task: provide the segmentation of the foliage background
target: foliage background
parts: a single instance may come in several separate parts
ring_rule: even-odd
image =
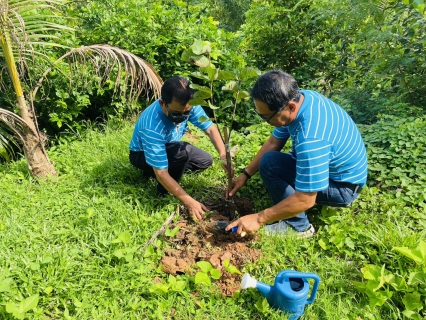
[[[221,54],[214,63],[223,70],[250,65],[265,71],[278,67],[294,75],[303,88],[316,90],[333,99],[348,111],[360,127],[368,152],[370,170],[368,186],[352,208],[335,210],[315,207],[309,212],[319,234],[314,240],[273,239],[265,237],[255,245],[262,248],[265,257],[245,270],[264,282],[271,283],[278,272],[285,268],[318,272],[323,280],[317,302],[306,310],[305,319],[420,319],[425,316],[426,252],[419,246],[426,235],[425,192],[426,172],[425,103],[425,2],[420,0],[345,1],[325,0],[276,1],[256,0],[161,1],[157,0],[93,0],[84,2],[73,2],[63,10],[63,16],[75,30],[74,34],[61,36],[62,44],[71,47],[101,43],[117,46],[137,54],[153,65],[163,79],[175,74],[189,75],[197,68],[181,62],[181,53],[197,39],[210,41]],[[139,180],[137,171],[128,164],[127,147],[135,117],[152,101],[143,97],[133,105],[116,96],[108,84],[100,91],[90,81],[70,84],[60,73],[68,74],[67,65],[61,65],[59,70],[52,72],[36,100],[41,129],[52,137],[49,155],[55,161],[60,177],[47,183],[32,180],[22,160],[0,166],[0,318],[20,317],[43,319],[47,317],[136,319],[147,315],[154,319],[171,317],[170,310],[174,308],[176,319],[194,318],[277,319],[283,315],[269,308],[255,291],[244,292],[232,298],[221,298],[210,288],[196,288],[189,276],[167,278],[156,268],[164,242],[142,254],[134,250],[147,240],[178,203],[172,199],[156,199],[152,180]],[[234,160],[237,170],[245,167],[271,131],[255,116],[250,102],[237,109],[238,132],[233,137],[233,145],[238,146]],[[204,195],[199,192],[204,186],[219,187],[224,184],[224,176],[217,165],[197,178],[188,175],[183,182],[184,188],[202,200]],[[239,195],[252,199],[258,211],[271,204],[259,176],[255,176]],[[35,59],[27,78],[26,92],[31,90],[41,72],[49,66],[49,61]],[[14,111],[14,98],[7,86],[1,90],[0,105]],[[152,289],[152,279],[157,276],[163,279],[168,292],[159,293]],[[64,48],[41,49],[51,62],[63,54]],[[201,138],[198,145],[213,152],[207,140]],[[219,114],[219,122],[225,122],[229,116],[226,111]],[[174,281],[184,281],[184,286],[178,290]],[[20,304],[26,304],[27,311],[18,313]],[[0,68],[0,76],[6,80],[5,68]],[[226,98],[217,90],[218,101]]]

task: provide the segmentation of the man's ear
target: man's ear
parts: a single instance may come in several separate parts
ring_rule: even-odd
[[[289,109],[292,113],[293,112],[295,111],[297,107],[297,103],[293,100],[292,100],[288,102]]]

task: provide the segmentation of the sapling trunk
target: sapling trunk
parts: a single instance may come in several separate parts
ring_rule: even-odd
[[[228,196],[230,194],[229,193],[232,189],[232,166],[230,150],[230,137],[228,133],[228,128],[223,126],[224,140],[226,152],[227,177],[228,182],[227,191]],[[228,206],[229,212],[229,216],[231,220],[235,219],[238,213],[236,210],[235,203],[234,205],[233,197],[229,197],[228,200],[229,208]]]
[[[232,189],[232,176],[231,167],[232,169],[231,163],[230,144],[229,139],[228,128],[226,127],[223,128],[224,136],[224,140],[226,151],[226,158],[227,170],[228,190],[228,194]]]

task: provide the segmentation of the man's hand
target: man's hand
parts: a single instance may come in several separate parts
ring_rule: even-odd
[[[229,197],[233,196],[238,190],[244,186],[248,179],[244,174],[242,174],[240,175],[232,181],[233,189],[228,193]]]
[[[225,159],[221,159],[222,163],[222,167],[226,173],[228,173],[227,162],[227,160]],[[232,162],[231,163],[231,177],[235,176],[234,175],[234,166]]]
[[[241,235],[242,237],[247,233],[253,233],[257,231],[262,225],[262,224],[258,222],[258,214],[256,213],[257,214],[252,214],[244,216],[233,222],[228,225],[225,230],[228,231],[232,228],[236,226],[238,226],[237,234]]]
[[[209,211],[203,204],[195,200],[192,201],[186,204],[190,215],[195,221],[204,219],[203,218],[203,213],[207,211]]]

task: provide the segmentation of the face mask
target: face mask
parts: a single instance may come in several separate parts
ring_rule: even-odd
[[[191,110],[187,111],[183,113],[177,112],[172,112],[167,105],[166,103],[165,106],[167,110],[167,117],[171,122],[176,123],[180,123],[186,120],[189,116]]]

